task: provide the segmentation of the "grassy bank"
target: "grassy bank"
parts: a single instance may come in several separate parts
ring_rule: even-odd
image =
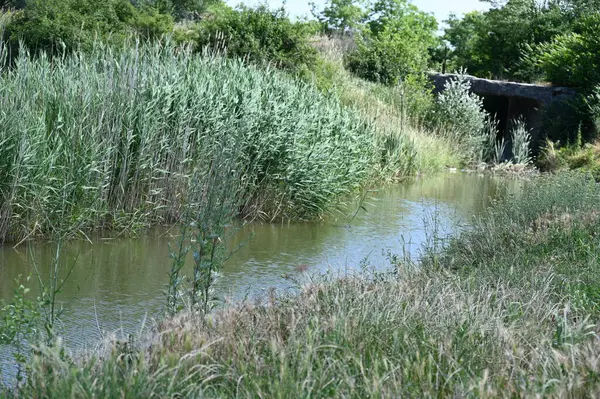
[[[363,117],[371,121],[384,148],[391,148],[394,153],[395,166],[398,170],[422,173],[433,173],[438,172],[450,166],[457,167],[466,162],[468,155],[466,146],[443,129],[433,129],[425,122],[436,99],[425,83],[418,81],[409,81],[392,86],[370,82],[357,77],[347,70],[344,65],[344,56],[355,46],[351,39],[320,37],[313,38],[313,44],[319,52],[320,60],[313,74],[314,83],[319,87],[334,91],[339,97],[342,103]]]
[[[600,142],[582,144],[580,139],[574,144],[560,145],[560,143],[554,143],[548,140],[537,161],[537,165],[542,171],[554,172],[566,170],[578,170],[593,174],[596,181],[600,181]]]
[[[598,395],[600,341],[598,335],[599,296],[600,214],[596,209],[600,190],[587,176],[575,174],[535,179],[520,195],[497,205],[469,231],[451,241],[441,253],[425,247],[420,267],[398,257],[393,274],[352,276],[302,286],[299,294],[292,297],[270,297],[266,305],[236,304],[203,320],[185,315],[163,322],[149,345],[110,345],[100,356],[74,361],[61,357],[56,349],[41,348],[31,365],[29,380],[20,395],[42,397],[162,397],[175,395],[189,397],[375,397],[379,396],[496,397],[534,396],[551,397],[593,397]]]
[[[356,190],[368,179],[381,175],[382,165],[381,151],[370,123],[343,106],[336,97],[323,95],[309,85],[297,81],[280,72],[258,69],[208,54],[201,56],[170,46],[141,46],[129,46],[119,51],[100,46],[90,53],[77,53],[58,59],[19,57],[14,68],[0,75],[0,144],[0,242],[13,242],[58,231],[73,234],[99,228],[129,229],[176,221],[189,198],[190,183],[195,175],[227,161],[229,192],[242,192],[238,215],[251,218],[311,218],[329,210],[339,198]]]

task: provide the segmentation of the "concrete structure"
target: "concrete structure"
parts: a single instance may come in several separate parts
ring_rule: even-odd
[[[466,75],[471,84],[471,90],[484,98],[484,106],[489,113],[496,116],[499,122],[499,134],[505,138],[508,143],[510,139],[510,122],[519,117],[524,117],[531,131],[534,144],[538,144],[541,138],[542,110],[554,103],[572,100],[576,97],[577,91],[571,88],[546,86],[541,85],[510,82],[483,79]],[[434,84],[435,92],[442,92],[447,81],[458,76],[453,74],[429,74],[430,78]]]

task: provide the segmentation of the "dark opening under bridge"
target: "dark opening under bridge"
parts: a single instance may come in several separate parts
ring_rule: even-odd
[[[524,118],[531,133],[535,151],[540,142],[543,110],[556,103],[563,103],[573,99],[577,96],[577,90],[570,88],[539,85],[483,79],[466,75],[470,82],[472,92],[483,97],[485,110],[491,114],[495,115],[499,123],[499,137],[504,137],[510,147],[510,126],[512,121],[519,117]],[[442,92],[447,81],[458,76],[454,74],[429,74],[430,78],[434,84],[435,92]]]

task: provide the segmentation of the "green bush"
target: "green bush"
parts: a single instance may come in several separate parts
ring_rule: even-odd
[[[455,137],[457,143],[466,149],[462,152],[466,155],[468,163],[477,163],[491,160],[496,135],[495,124],[490,122],[490,115],[483,109],[483,99],[472,92],[470,83],[464,74],[460,74],[455,78],[446,81],[444,91],[437,96],[437,105],[431,118],[431,123],[436,124],[449,134]]]
[[[52,54],[72,51],[78,48],[89,49],[94,41],[108,39],[112,42],[121,42],[128,36],[136,33],[148,38],[158,37],[172,30],[173,22],[170,16],[159,13],[151,8],[136,9],[129,0],[108,0],[100,2],[93,0],[30,0],[24,9],[16,14],[7,28],[14,45],[21,40],[27,48],[36,53],[42,51]]]
[[[558,36],[549,42],[541,44],[537,50],[538,63],[547,80],[557,85],[579,87],[585,89],[592,87],[600,82],[600,12],[586,16],[582,19],[572,32]]]
[[[133,19],[129,21],[130,27],[137,35],[144,39],[156,40],[172,32],[174,26],[172,17],[166,14],[161,13],[155,8],[146,7],[136,11]]]
[[[310,25],[291,22],[283,8],[272,10],[263,5],[256,8],[241,6],[237,9],[223,7],[205,19],[198,27],[197,44],[198,48],[224,49],[229,57],[242,59],[261,66],[271,65],[290,71],[298,71],[304,67],[312,67],[316,61],[316,51],[310,44],[309,38],[313,30]]]
[[[139,0],[139,2],[157,9],[162,13],[171,15],[179,21],[187,19],[192,19],[202,13],[205,12],[213,6],[222,4],[222,0]]]
[[[327,92],[334,88],[336,83],[336,79],[342,72],[343,67],[337,63],[328,60],[318,56],[312,67],[304,66],[298,71],[298,77],[304,81],[312,83],[322,92]]]

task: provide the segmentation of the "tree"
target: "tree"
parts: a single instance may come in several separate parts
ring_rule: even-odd
[[[488,76],[490,70],[487,51],[484,47],[486,42],[481,39],[484,35],[485,27],[484,14],[474,11],[464,15],[462,19],[453,14],[445,22],[448,26],[445,31],[444,38],[452,47],[450,58],[453,69],[465,69],[469,72],[481,76]]]
[[[158,9],[162,13],[171,14],[176,20],[180,20],[192,17],[195,13],[197,15],[204,12],[212,6],[217,5],[222,3],[222,0],[146,0],[148,5]]]
[[[574,86],[587,90],[600,84],[600,11],[582,18],[576,25],[573,32],[556,36],[552,41],[538,45],[534,50],[538,64],[548,80],[554,84],[564,86]]]
[[[421,74],[426,70],[429,59],[428,49],[436,43],[435,34],[437,27],[437,22],[433,16],[423,12],[405,0],[379,0],[370,4],[365,27],[357,41],[358,50],[347,57],[347,62],[349,69],[358,75],[366,79],[387,84],[394,84],[412,74]]]
[[[366,11],[364,7],[364,0],[328,0],[323,11],[319,12],[315,3],[311,3],[313,16],[321,23],[325,32],[336,32],[344,34],[357,30],[361,25],[366,16]]]
[[[520,75],[522,52],[529,45],[533,45],[551,40],[555,36],[569,30],[573,22],[572,7],[566,6],[564,1],[557,0],[541,3],[535,0],[509,0],[505,3],[493,2],[490,10],[484,13],[474,12],[466,14],[462,19],[452,16],[446,22],[448,26],[443,37],[450,43],[454,50],[453,55],[456,66],[466,68],[469,72],[478,76],[496,78],[532,78]]]
[[[422,29],[437,29],[437,23],[434,17],[421,11],[407,0],[373,0],[368,4],[367,20],[367,24],[371,33],[376,36],[383,32],[388,27],[402,22],[411,24]]]

